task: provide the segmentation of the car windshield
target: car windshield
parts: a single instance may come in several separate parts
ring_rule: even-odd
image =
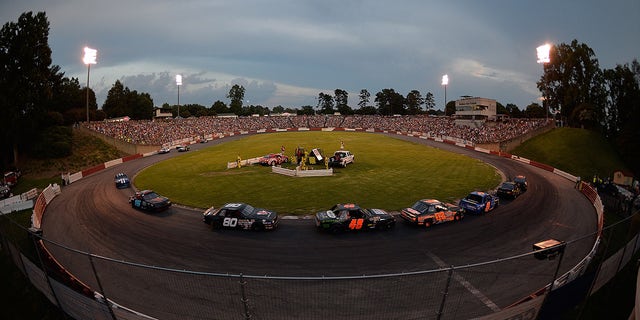
[[[142,197],[146,200],[151,200],[159,197],[159,195],[158,194],[154,192],[151,192],[146,194]]]
[[[510,183],[503,183],[500,188],[506,190],[512,190],[514,189],[514,185]]]
[[[412,207],[412,208],[421,213],[430,212],[435,212],[435,210],[434,206],[421,201],[417,201]]]
[[[479,203],[480,202],[482,201],[482,196],[481,196],[477,194],[470,194],[465,198],[468,200]]]

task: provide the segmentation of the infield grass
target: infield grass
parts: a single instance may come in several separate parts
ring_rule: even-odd
[[[315,132],[288,132],[252,135],[245,138],[195,151],[156,164],[141,171],[133,180],[138,189],[152,189],[180,204],[198,208],[217,207],[229,202],[246,202],[256,206],[274,210],[281,214],[310,215],[340,202],[353,202],[365,207],[372,207],[395,211],[411,205],[417,200],[423,198],[435,198],[442,201],[453,202],[474,190],[493,190],[501,180],[494,168],[476,159],[379,134],[348,132]],[[280,152],[281,145],[286,148],[285,154],[292,158],[297,145],[308,150],[319,147],[328,156],[340,148],[341,140],[346,149],[355,154],[355,162],[347,167],[334,169],[334,175],[329,177],[292,177],[271,173],[271,168],[258,165],[227,169],[227,162],[235,161],[238,156],[244,159]],[[319,170],[325,166],[316,166]]]

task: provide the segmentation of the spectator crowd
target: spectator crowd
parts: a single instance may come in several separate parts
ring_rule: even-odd
[[[410,116],[388,116],[366,115],[345,116],[339,115],[300,115],[296,116],[225,117],[207,117],[141,121],[113,121],[93,122],[82,124],[87,128],[111,137],[135,144],[150,145],[160,145],[186,138],[197,138],[213,134],[249,131],[297,128],[339,128],[384,130],[392,132],[419,133],[433,137],[448,137],[460,139],[474,144],[493,143],[498,143],[512,139],[545,126],[547,122],[543,119],[510,119],[500,122],[490,122],[469,126],[461,126],[456,124],[454,119],[449,117],[436,117],[424,115]]]

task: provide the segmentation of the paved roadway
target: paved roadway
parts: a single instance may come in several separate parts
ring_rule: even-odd
[[[241,279],[203,276],[199,272],[278,276],[286,279],[249,278],[244,288],[252,318],[367,318],[376,317],[389,319],[432,318],[440,308],[450,266],[480,265],[456,270],[452,275],[442,319],[462,319],[487,314],[505,307],[541,288],[551,280],[557,261],[539,261],[530,256],[507,260],[499,264],[482,265],[487,261],[528,253],[533,243],[551,238],[569,242],[561,268],[565,272],[580,261],[589,251],[595,238],[596,222],[594,209],[569,181],[540,169],[496,156],[422,139],[393,135],[398,138],[471,156],[494,166],[508,178],[522,173],[529,179],[530,189],[515,201],[505,201],[490,214],[479,216],[467,215],[462,222],[435,226],[427,231],[399,222],[392,231],[333,235],[317,232],[312,219],[282,219],[279,229],[274,232],[211,231],[202,221],[201,211],[177,206],[159,214],[151,214],[132,209],[127,201],[132,189],[117,190],[113,185],[114,173],[124,172],[131,176],[145,167],[177,155],[174,149],[170,154],[151,156],[106,169],[63,188],[62,193],[50,203],[43,220],[43,237],[66,247],[132,263],[162,267],[156,271],[96,258],[92,258],[105,294],[119,304],[160,319],[243,318],[244,307],[241,301]],[[49,244],[49,248],[63,265],[80,279],[95,289],[99,288],[88,259],[74,252]],[[362,280],[290,280],[285,277],[346,276],[377,275],[388,273],[407,273],[434,269],[439,271],[424,274]],[[192,146],[192,153],[204,147],[240,138],[236,136]],[[197,273],[178,273],[165,269],[191,270]]]

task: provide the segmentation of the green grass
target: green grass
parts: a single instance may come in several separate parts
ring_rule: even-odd
[[[627,170],[627,166],[622,161],[612,145],[598,133],[588,130],[573,128],[557,128],[548,132],[532,138],[513,150],[513,154],[547,164],[580,177],[585,181],[589,181],[595,175],[602,177],[612,177],[614,170]]]
[[[390,210],[397,210],[411,205],[420,198],[435,198],[444,201],[453,201],[462,197],[472,190],[486,190],[496,188],[501,176],[491,166],[472,158],[378,134],[345,132],[288,132],[249,136],[239,140],[214,146],[161,162],[142,171],[135,178],[136,187],[142,189],[152,189],[178,203],[199,208],[222,205],[227,202],[246,202],[287,214],[310,214],[341,202],[355,202],[364,207],[375,207]],[[286,153],[291,157],[296,147],[300,146],[309,150],[314,147],[323,149],[326,155],[340,148],[340,141],[344,141],[345,148],[355,154],[355,163],[345,168],[336,169],[334,175],[329,177],[290,177],[271,173],[271,168],[256,165],[226,170],[227,162],[236,160],[238,156],[245,159],[280,151],[280,146],[286,146]]]

